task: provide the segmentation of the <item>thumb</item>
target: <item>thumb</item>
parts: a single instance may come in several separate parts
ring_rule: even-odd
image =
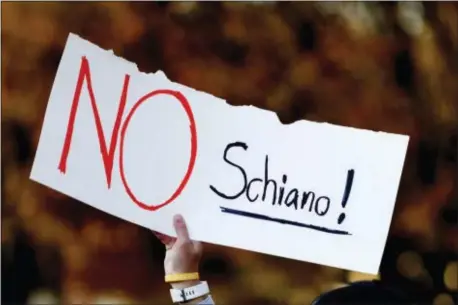
[[[190,240],[188,230],[185,222],[183,216],[178,214],[179,215],[175,215],[173,220],[174,224],[174,226],[177,236],[177,240],[182,242]]]

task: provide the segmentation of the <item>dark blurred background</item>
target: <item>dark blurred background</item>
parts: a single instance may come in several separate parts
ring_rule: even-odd
[[[305,119],[409,135],[411,139],[395,212],[379,276],[382,280],[407,292],[423,303],[438,305],[457,304],[458,242],[456,198],[457,194],[458,66],[458,7],[457,3],[381,2],[223,2],[219,3],[177,2],[27,2],[1,2],[1,36],[2,160],[2,278],[1,282],[2,302],[8,304],[51,304],[60,302],[102,304],[170,304],[168,288],[163,282],[163,246],[146,230],[112,217],[30,181],[29,176],[50,90],[68,34],[73,32],[136,63],[142,71],[151,72],[161,69],[173,80],[226,99],[232,104],[243,105],[251,104],[277,112],[283,122]],[[218,304],[307,304],[320,293],[356,280],[375,278],[368,275],[207,244],[202,266],[203,278],[209,281]]]

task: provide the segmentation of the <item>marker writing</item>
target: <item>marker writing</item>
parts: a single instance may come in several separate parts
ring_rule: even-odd
[[[347,175],[346,184],[343,197],[342,200],[342,207],[345,208],[347,204],[349,198],[353,183],[354,175],[354,170],[352,169],[350,170],[348,170]],[[337,221],[340,226],[345,219],[346,215],[343,211],[339,216]]]

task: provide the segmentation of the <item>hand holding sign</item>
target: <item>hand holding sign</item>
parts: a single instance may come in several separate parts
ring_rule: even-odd
[[[305,121],[299,121],[289,125],[282,125],[274,113],[248,106],[235,107],[216,97],[170,81],[162,73],[146,74],[139,72],[134,65],[74,35],[70,35],[53,86],[31,175],[32,179],[108,213],[170,236],[176,236],[171,219],[178,213],[185,217],[191,237],[198,240],[364,272],[377,272],[389,227],[409,137]]]
[[[185,221],[181,215],[175,215],[173,221],[173,222],[177,237],[175,238],[157,232],[153,232],[166,247],[166,254],[164,264],[165,274],[191,273],[199,271],[199,265],[202,252],[202,245],[200,242],[192,241],[190,238]],[[193,282],[175,283],[171,284],[174,289],[180,289],[198,284],[198,280]]]

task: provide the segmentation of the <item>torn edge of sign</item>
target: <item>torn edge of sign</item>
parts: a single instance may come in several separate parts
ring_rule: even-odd
[[[282,123],[277,113],[271,110],[262,108],[254,105],[232,105],[222,98],[216,96],[216,98],[227,105],[233,107],[240,109],[242,108],[252,110],[256,110],[257,112],[261,112],[268,116],[275,118],[278,124],[282,126],[287,126],[291,127],[303,123],[308,123],[319,124],[332,127],[344,127],[350,129],[359,130],[359,131],[363,130],[368,132],[372,132],[380,134],[386,134],[395,135],[404,139],[408,143],[410,138],[408,135],[396,134],[386,132],[367,129],[358,128],[347,126],[342,126],[325,122],[319,122],[311,121],[304,119],[300,119],[290,123]],[[215,97],[209,93],[202,91],[197,90],[191,87],[175,82],[168,78],[166,74],[161,70],[154,72],[144,72],[139,69],[137,64],[115,54],[114,50],[106,50],[95,44],[90,42],[76,34],[72,33],[69,33],[68,40],[73,39],[77,39],[93,47],[97,48],[100,52],[104,52],[114,56],[121,61],[128,64],[134,71],[148,77],[150,76],[159,77],[163,80],[171,83],[202,94],[209,95],[214,98]]]

